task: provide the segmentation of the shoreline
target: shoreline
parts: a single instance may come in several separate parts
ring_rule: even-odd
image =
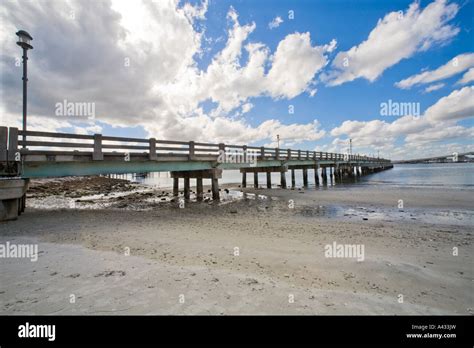
[[[374,188],[363,197],[358,190],[325,190],[244,189],[246,196],[221,203],[188,203],[184,209],[177,208],[176,202],[152,204],[147,210],[116,208],[94,209],[28,209],[18,220],[0,224],[0,243],[28,241],[38,242],[40,253],[38,263],[15,259],[2,259],[0,294],[1,313],[9,314],[308,314],[474,314],[472,224],[455,224],[449,219],[443,223],[421,218],[421,212],[436,211],[447,207],[472,213],[468,195],[451,196],[450,191],[414,190],[389,192]],[[320,212],[335,203],[355,210],[363,204],[366,209],[398,210],[396,203],[401,192],[407,213],[417,214],[414,220],[391,216],[337,216]],[[361,263],[352,258],[326,258],[323,248],[335,242],[364,245],[365,257]],[[67,297],[72,293],[76,293],[77,303],[70,304]],[[459,248],[459,255],[453,256],[452,247]],[[124,186],[125,193],[135,195],[134,191]],[[294,208],[287,207],[290,199],[294,200]],[[187,301],[180,303],[180,295],[184,295]],[[292,304],[288,299],[291,294],[295,300]],[[404,303],[397,302],[401,293]],[[134,200],[143,199],[139,194]]]

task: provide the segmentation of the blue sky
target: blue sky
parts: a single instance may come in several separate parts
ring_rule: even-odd
[[[317,117],[326,129],[330,129],[349,119],[368,121],[379,118],[380,103],[389,100],[408,102],[419,102],[422,112],[451,91],[459,76],[454,76],[445,80],[447,86],[429,93],[423,93],[424,87],[408,90],[398,89],[393,85],[402,79],[426,69],[434,69],[460,54],[473,51],[474,43],[472,30],[474,22],[474,8],[472,1],[459,3],[461,8],[454,21],[462,30],[450,43],[416,55],[389,68],[374,83],[361,79],[341,86],[331,87],[319,83],[317,95],[311,98],[303,94],[291,100],[282,100],[276,101],[269,98],[261,98],[254,108],[249,112],[247,117],[252,124],[257,125],[270,114],[285,122],[297,121],[303,123]],[[249,6],[249,1],[214,1],[209,8],[205,34],[213,38],[226,37],[226,24],[225,15],[231,5],[239,14],[239,19],[242,23],[257,22],[257,28],[252,34],[252,40],[265,42],[273,52],[282,38],[293,32],[310,32],[312,39],[320,42],[328,42],[336,37],[339,50],[346,50],[363,41],[381,18],[387,13],[406,9],[413,1],[372,1],[368,0],[356,1],[339,0],[333,1],[254,1]],[[211,50],[197,62],[203,69],[210,63],[214,54],[223,48],[225,41],[221,41],[219,45],[210,46]],[[284,21],[278,28],[270,29],[266,25],[279,15]],[[295,106],[295,115],[288,115],[287,109],[290,104]],[[461,122],[465,127],[474,125],[472,118]],[[294,11],[296,17],[292,20],[288,19],[290,9]],[[421,6],[425,7],[431,1],[420,1]],[[463,139],[463,143],[469,144],[472,139]],[[247,56],[243,55],[241,59],[242,65]],[[316,144],[324,144],[324,139]]]
[[[34,0],[23,7],[14,1],[2,11],[2,30],[7,32],[26,27],[33,36],[35,48],[30,54],[32,69],[30,77],[32,127],[73,132],[111,134],[116,135],[230,142],[274,146],[279,133],[284,147],[346,152],[349,137],[353,139],[355,152],[372,153],[379,151],[387,157],[412,157],[456,151],[472,151],[474,96],[471,76],[474,71],[473,1],[324,1],[249,1],[120,1],[104,2],[102,7],[91,1],[45,4]],[[17,95],[21,85],[18,69],[12,69],[11,62],[18,54],[9,37],[2,35],[2,108],[6,123],[20,123]],[[93,119],[50,117],[57,102],[64,100],[95,102],[97,113]],[[419,103],[421,114],[381,116],[381,104],[390,101],[401,103]],[[64,40],[57,28],[63,28],[72,40]],[[122,57],[131,59],[131,67],[123,68]],[[34,24],[23,21],[28,14],[34,14]],[[278,17],[280,24],[272,28],[268,25]],[[424,71],[423,82],[412,82]],[[346,56],[349,67],[341,65]],[[396,84],[405,79],[404,88]],[[57,49],[54,57],[50,47]]]

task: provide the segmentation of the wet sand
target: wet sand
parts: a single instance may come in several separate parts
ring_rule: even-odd
[[[0,259],[0,309],[3,314],[309,314],[472,314],[474,306],[472,227],[472,201],[470,192],[443,190],[385,190],[381,187],[322,190],[245,190],[248,194],[237,200],[228,199],[223,203],[189,203],[182,209],[161,189],[137,193],[124,186],[124,197],[95,210],[80,202],[73,208],[39,209],[41,200],[50,198],[48,194],[29,199],[36,204],[16,221],[0,223],[0,243],[39,243],[40,256],[37,262],[21,259]],[[335,242],[342,244],[362,244],[365,248],[365,259],[359,263],[355,258],[326,258],[324,247]],[[148,202],[130,210],[129,205],[138,200]],[[396,204],[403,198],[404,208],[402,213]],[[430,218],[444,214],[448,217],[439,221]],[[453,256],[453,247],[459,248],[459,255]],[[114,203],[126,200],[127,204],[122,207]],[[76,303],[70,303],[72,293]],[[288,207],[291,199],[295,207]]]

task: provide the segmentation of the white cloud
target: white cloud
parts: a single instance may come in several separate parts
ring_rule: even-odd
[[[269,29],[273,29],[279,27],[280,25],[280,24],[284,22],[282,18],[280,16],[276,16],[268,25]]]
[[[323,50],[328,52],[329,53],[333,52],[337,47],[337,41],[336,39],[332,39],[330,43],[326,45],[323,46]]]
[[[191,101],[191,105],[185,107],[186,110],[195,111],[197,104],[192,101],[202,102],[209,99],[217,104],[217,108],[210,114],[214,116],[222,116],[249,102],[249,99],[261,96],[269,96],[275,99],[287,98],[291,99],[305,92],[315,95],[311,86],[317,73],[327,64],[326,52],[334,48],[335,42],[321,46],[312,46],[309,33],[296,33],[290,34],[280,41],[274,54],[272,56],[269,48],[261,42],[248,42],[249,36],[256,28],[255,22],[243,26],[239,23],[237,14],[232,7],[227,15],[231,25],[228,34],[228,39],[223,50],[216,55],[205,71],[199,71],[195,68],[186,70],[172,85],[163,85],[160,92],[168,96],[168,100],[176,100],[182,104],[187,100]],[[248,58],[244,65],[241,59],[243,48],[248,52]],[[265,74],[266,66],[269,66],[269,72]]]
[[[470,68],[456,84],[466,84],[471,82],[474,81],[474,68]]]
[[[425,111],[425,117],[431,121],[452,121],[472,117],[474,116],[474,86],[472,86],[461,88],[463,89],[453,91],[450,95],[443,97]]]
[[[430,85],[424,89],[424,92],[427,93],[438,90],[444,87],[446,85],[443,83],[436,83],[438,84],[434,84]]]
[[[401,139],[414,146],[431,142],[443,141],[449,139],[456,139],[469,138],[474,135],[474,127],[468,128],[461,126],[455,124],[455,121],[474,116],[474,87],[465,87],[459,90],[456,90],[447,96],[441,98],[424,112],[423,116],[404,116],[399,118],[392,122],[388,122],[380,120],[362,121],[353,121],[349,120],[344,122],[339,126],[331,130],[330,134],[335,137],[340,137],[345,136],[353,139],[353,143],[359,147],[371,148],[371,147],[388,149],[394,148],[396,140]]]
[[[325,55],[325,48],[311,45],[309,33],[295,33],[287,36],[280,42],[272,59],[272,66],[267,77],[267,88],[271,96],[275,98],[286,98],[290,99],[300,94],[306,90],[313,79],[314,75],[324,67],[327,63],[327,59]]]
[[[425,84],[443,80],[458,74],[474,66],[474,53],[467,53],[465,54],[461,54],[455,57],[445,64],[434,70],[426,71],[416,75],[411,76],[403,80],[396,83],[395,85],[400,88],[405,89],[411,88],[413,86],[419,84]]]
[[[202,53],[205,27],[200,21],[206,18],[208,1],[192,5],[174,0],[133,2],[125,0],[79,2],[72,0],[64,2],[5,2],[0,13],[0,43],[3,50],[0,59],[0,69],[2,81],[2,120],[7,119],[9,125],[18,125],[20,120],[21,101],[18,97],[20,69],[12,68],[19,51],[8,33],[14,33],[17,27],[26,27],[35,39],[29,67],[30,91],[29,120],[30,129],[46,129],[52,131],[67,127],[79,132],[96,132],[100,126],[52,118],[55,103],[65,100],[96,103],[96,122],[114,127],[141,126],[150,136],[167,139],[214,141],[250,143],[269,139],[278,131],[296,143],[325,136],[316,123],[284,125],[270,118],[259,127],[252,127],[244,120],[234,120],[230,115],[233,110],[249,111],[254,104],[249,99],[267,95],[273,98],[292,98],[302,93],[311,93],[310,87],[319,71],[328,62],[324,54],[334,48],[334,42],[324,46],[312,45],[309,33],[294,33],[282,38],[274,53],[264,44],[250,41],[250,36],[256,27],[256,23],[240,24],[237,12],[231,7],[227,15],[229,25],[225,47],[214,56],[208,67],[199,68],[196,59]],[[208,113],[204,113],[201,102],[213,101],[217,106]],[[248,54],[246,61],[242,61],[244,49]]]
[[[408,143],[414,143],[418,144],[423,143],[432,143],[438,141],[442,141],[454,139],[465,138],[474,138],[474,127],[467,128],[460,126],[449,126],[445,127],[434,127],[425,132],[409,134],[404,140]]]
[[[421,10],[418,2],[413,2],[405,12],[390,12],[384,18],[379,20],[376,26],[370,33],[367,39],[358,45],[353,47],[347,51],[338,53],[332,64],[332,71],[322,77],[332,87],[360,78],[364,78],[372,82],[376,79],[388,68],[396,64],[403,59],[409,58],[417,52],[424,51],[437,44],[445,44],[459,32],[459,28],[447,24],[458,12],[458,4],[448,4],[446,0],[436,0]]]
[[[261,141],[271,140],[275,138],[277,134],[286,141],[296,143],[318,140],[325,136],[325,131],[320,129],[320,124],[316,120],[311,123],[303,124],[292,124],[286,125],[275,119],[266,120],[257,127],[253,127],[243,120],[231,120],[227,118],[219,117],[213,118],[207,115],[201,114],[201,115],[185,118],[176,117],[171,121],[167,118],[155,122],[147,128],[150,133],[155,135],[160,138],[166,137],[185,140],[193,139],[197,141],[208,141],[230,143],[246,144]]]
[[[449,155],[455,152],[462,153],[467,152],[474,151],[474,144],[463,144],[453,143],[443,144],[428,142],[423,143],[415,142],[413,143],[405,143],[404,145],[391,148],[386,154],[390,154],[390,157],[395,160],[400,159],[406,160],[407,159],[422,158],[433,157],[443,155]]]
[[[252,103],[247,103],[242,105],[242,113],[246,113],[250,111],[254,106]]]

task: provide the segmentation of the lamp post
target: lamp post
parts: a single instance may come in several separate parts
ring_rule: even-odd
[[[280,137],[277,133],[277,136],[278,148],[280,148]]]
[[[27,52],[28,49],[33,49],[33,46],[30,44],[33,39],[30,34],[23,30],[19,30],[16,34],[18,37],[17,45],[19,45],[23,50],[23,79],[22,77],[23,83],[23,148],[25,148],[27,125],[27,83],[28,79],[27,78],[27,59],[28,61]]]

